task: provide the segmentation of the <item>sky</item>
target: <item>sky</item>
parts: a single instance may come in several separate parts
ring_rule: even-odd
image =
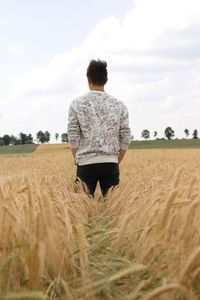
[[[176,137],[181,138],[185,136],[184,129],[189,128],[191,138],[194,129],[200,129],[200,0],[103,0],[99,1],[81,0],[41,0],[0,0],[0,132],[0,136],[7,134],[17,135],[21,132],[36,134],[38,130],[49,131],[53,138],[56,132],[61,133],[66,132],[67,128],[68,109],[71,101],[88,91],[86,76],[86,69],[91,59],[102,59],[108,62],[108,81],[105,90],[123,102],[129,110],[130,126],[135,139],[141,139],[141,132],[145,129],[149,129],[152,139],[154,131],[158,131],[158,137],[163,137],[165,128],[169,126],[173,128]]]

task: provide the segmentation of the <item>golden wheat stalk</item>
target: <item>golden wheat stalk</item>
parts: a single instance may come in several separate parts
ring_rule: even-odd
[[[179,279],[179,283],[182,284],[187,280],[187,278],[191,272],[191,271],[195,269],[195,263],[196,261],[200,256],[200,245],[198,248],[193,251],[185,265],[182,269],[180,273]],[[196,266],[196,267],[200,267],[198,266]]]
[[[146,270],[147,267],[141,264],[136,264],[132,266],[123,270],[117,272],[113,275],[112,275],[105,281],[108,283],[110,283],[124,277],[134,273],[134,274],[142,271]]]
[[[72,290],[67,283],[67,282],[62,279],[61,278],[61,282],[65,292],[66,296],[68,300],[76,300],[76,296],[74,294]]]
[[[135,264],[127,268],[121,270],[110,276],[103,279],[102,279],[90,284],[91,285],[86,285],[84,288],[84,290],[87,290],[89,288],[93,288],[93,289],[106,284],[114,282],[124,277],[128,276],[132,274],[136,274],[143,271],[147,269],[147,268],[145,265],[141,264]]]
[[[192,219],[193,221],[194,213],[199,205],[200,205],[200,200],[198,200],[193,203],[192,204],[189,209],[185,217],[185,222],[183,224],[182,229],[180,233],[180,239],[183,240],[184,240],[188,233],[192,234],[191,233],[191,228],[190,230]]]
[[[191,198],[192,190],[193,187],[196,181],[196,176],[194,176],[191,181],[188,192],[187,198],[190,199]]]
[[[76,226],[77,236],[77,240],[80,253],[79,260],[80,258],[80,270],[82,274],[83,278],[85,276],[88,270],[89,264],[87,248],[88,250],[88,244],[85,231],[83,224],[79,223]]]
[[[158,298],[160,296],[167,293],[172,291],[176,291],[183,295],[184,295],[184,299],[186,299],[190,300],[189,297],[188,293],[185,287],[184,287],[179,284],[174,283],[170,284],[167,284],[161,287],[159,287],[155,289],[147,295],[144,299],[145,300],[154,300]],[[169,297],[168,299],[170,299]]]
[[[152,285],[152,283],[149,279],[145,279],[141,281],[133,290],[127,297],[126,300],[130,300],[139,299],[139,292],[140,294],[141,290],[146,289]]]
[[[175,177],[174,180],[173,184],[173,188],[176,188],[177,187],[180,180],[180,176],[182,171],[183,171],[183,167],[180,167],[177,171],[174,177]]]
[[[163,213],[161,221],[161,227],[164,227],[167,221],[168,215],[169,217],[170,210],[174,200],[176,197],[178,193],[177,190],[172,190],[172,191],[166,203]]]

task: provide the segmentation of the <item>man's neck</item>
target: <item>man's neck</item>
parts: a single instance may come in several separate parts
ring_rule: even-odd
[[[104,92],[104,86],[94,85],[90,87],[90,90],[93,91],[100,91]]]

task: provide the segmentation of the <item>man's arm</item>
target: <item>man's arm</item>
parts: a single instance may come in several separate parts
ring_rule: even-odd
[[[69,110],[68,119],[68,136],[71,149],[72,153],[75,162],[76,164],[76,154],[78,149],[80,138],[80,128],[76,112],[71,103]]]
[[[120,122],[120,130],[119,134],[120,148],[118,160],[119,164],[120,163],[124,157],[129,145],[131,138],[131,133],[129,125],[129,117],[127,108],[123,105],[122,108],[122,110]]]

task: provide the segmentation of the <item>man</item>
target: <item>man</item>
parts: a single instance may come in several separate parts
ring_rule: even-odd
[[[119,164],[123,158],[129,145],[131,136],[129,126],[128,113],[127,109],[122,102],[118,100],[104,91],[104,86],[107,81],[107,62],[99,60],[91,60],[87,69],[87,78],[90,91],[86,94],[72,101],[69,111],[68,122],[68,136],[74,159],[77,166],[77,177],[86,184],[89,194],[93,196],[96,188],[98,180],[104,197],[110,188],[119,184]]]

